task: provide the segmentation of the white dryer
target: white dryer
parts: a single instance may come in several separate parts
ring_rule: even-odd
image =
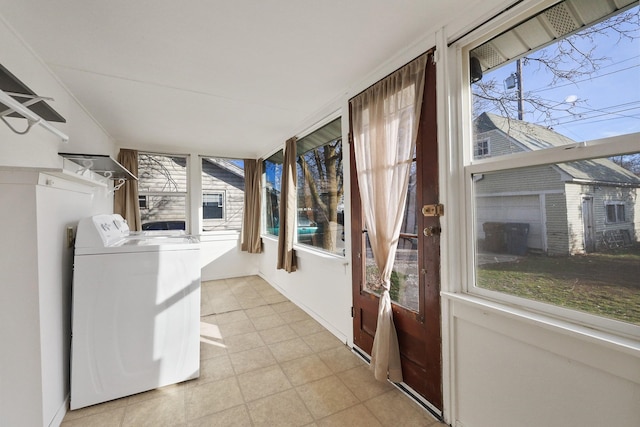
[[[132,235],[119,215],[99,215],[81,220],[77,228],[74,263],[72,319],[71,394],[70,409],[76,409],[199,377],[200,275],[199,243],[196,237],[175,234]]]

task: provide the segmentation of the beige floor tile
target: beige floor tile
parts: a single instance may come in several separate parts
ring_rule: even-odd
[[[206,337],[201,336],[200,343],[200,359],[205,360],[209,358],[223,355],[227,354],[227,345],[223,342],[214,341]]]
[[[295,338],[295,339],[267,345],[278,362],[283,362],[295,359],[309,355],[313,353],[310,347],[300,338]]]
[[[331,371],[317,355],[313,354],[312,355],[281,363],[281,367],[293,385],[296,386],[309,383],[326,377],[332,375]]]
[[[229,355],[236,374],[240,374],[273,365],[277,363],[270,350],[266,347],[261,347],[259,348],[245,351],[237,353],[233,353]]]
[[[321,360],[335,373],[337,373],[360,366],[368,366],[347,347],[346,346],[342,346],[323,351],[317,353]]]
[[[264,298],[256,294],[251,297],[242,297],[244,298],[237,297],[240,304],[241,308],[245,310],[257,307],[264,306],[269,304]]]
[[[183,393],[176,396],[167,396],[140,402],[126,407],[123,423],[121,427],[168,427],[182,425],[186,425],[185,399]]]
[[[251,425],[251,420],[247,409],[245,405],[241,405],[195,420],[193,420],[188,423],[188,427],[246,427]]]
[[[427,412],[396,389],[390,391],[365,402],[365,406],[370,410],[383,425],[406,426],[438,426],[440,423]]]
[[[232,377],[218,381],[207,383],[190,388],[187,392],[186,401],[186,412],[187,420],[193,420],[231,408],[240,405],[244,403],[236,378]]]
[[[316,424],[320,427],[341,427],[345,426],[354,427],[381,427],[382,425],[370,411],[362,404],[360,405],[354,406],[343,411],[319,420]]]
[[[301,398],[309,410],[316,419],[322,418],[334,414],[359,403],[357,397],[335,376],[332,376],[310,383],[299,386],[296,389]]]
[[[220,314],[216,315],[216,325],[222,325],[226,324],[233,323],[249,319],[245,312],[242,310],[237,310],[239,311],[234,311]]]
[[[295,323],[304,321],[308,321],[316,323],[311,316],[304,311],[299,308],[295,308],[292,310],[288,311],[281,314],[287,323]]]
[[[184,394],[191,381],[186,381],[176,384],[170,385],[145,392],[136,394],[128,397],[127,401],[127,405],[133,405],[148,400],[160,398],[175,397],[180,398],[184,400]]]
[[[192,386],[208,382],[221,380],[235,375],[235,372],[232,366],[229,356],[225,354],[220,356],[202,360],[200,366],[200,376],[189,384]]]
[[[274,365],[269,367],[246,373],[238,376],[238,381],[245,400],[247,402],[262,398],[274,394],[293,388],[287,377],[278,365]]]
[[[251,319],[255,319],[257,318],[276,314],[276,311],[272,307],[268,305],[256,307],[249,309],[245,310],[245,314]]]
[[[125,407],[120,407],[81,417],[72,419],[68,419],[66,415],[60,427],[85,427],[89,426],[94,427],[120,427],[125,413]]]
[[[289,326],[300,336],[311,335],[325,330],[325,328],[319,323],[313,319],[310,318],[306,320],[289,323]]]
[[[251,332],[247,334],[237,335],[231,336],[225,339],[225,343],[228,353],[235,353],[252,349],[260,347],[265,346],[265,343],[258,332]]]
[[[252,320],[257,331],[273,328],[279,326],[285,325],[286,323],[279,314],[274,313],[274,314],[256,318],[252,319]]]
[[[273,304],[288,301],[287,298],[280,294],[276,294],[278,295],[272,295],[264,296],[264,300],[269,304]]]
[[[71,420],[96,414],[118,408],[123,407],[127,405],[129,398],[125,397],[123,398],[114,400],[100,404],[90,406],[70,411],[65,415],[64,420]]]
[[[267,344],[271,344],[279,342],[284,341],[290,340],[298,337],[297,333],[287,325],[283,325],[277,327],[263,330],[259,331],[259,333],[266,345]]]
[[[282,427],[292,427],[303,426],[313,422],[313,418],[300,398],[294,390],[287,390],[287,391],[251,402],[247,404],[254,427],[271,427],[275,426]]]
[[[290,301],[286,301],[270,305],[274,310],[275,311],[279,313],[284,313],[300,309],[294,304]]]
[[[243,308],[240,303],[235,296],[226,296],[222,298],[213,299],[209,301],[210,306],[214,313],[223,313],[242,309]]]
[[[252,322],[248,319],[230,323],[224,323],[219,325],[223,341],[227,339],[232,336],[239,335],[255,332],[256,330]]]
[[[365,401],[394,389],[394,386],[387,382],[377,381],[368,366],[363,365],[341,372],[339,377],[345,384],[361,401]]]
[[[336,336],[329,332],[325,330],[314,334],[304,336],[303,339],[308,346],[315,352],[317,352],[337,347],[341,347],[345,345],[344,343],[339,340]]]

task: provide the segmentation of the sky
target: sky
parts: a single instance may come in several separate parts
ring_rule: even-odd
[[[574,81],[565,81],[551,85],[551,74],[532,61],[523,66],[523,92],[536,94],[556,105],[562,111],[572,106],[573,115],[566,111],[555,112],[551,126],[555,131],[579,142],[635,132],[640,132],[640,20],[639,16],[640,8],[636,6],[628,11],[635,14],[634,22],[629,27],[634,29],[636,40],[619,39],[618,35],[610,30],[596,37],[593,42],[580,41],[576,46],[584,52],[594,47],[593,56],[606,58],[598,71],[588,77],[581,77]],[[485,73],[483,80],[494,78],[500,83],[517,70],[515,61],[496,69]],[[525,104],[524,120],[546,126],[550,125],[540,115],[528,111],[532,109]],[[552,45],[544,49],[552,50],[556,48]]]

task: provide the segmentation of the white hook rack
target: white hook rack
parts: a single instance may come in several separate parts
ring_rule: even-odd
[[[9,108],[1,112],[0,113],[0,117],[11,130],[18,134],[26,134],[34,125],[38,124],[57,136],[64,142],[68,142],[69,137],[32,111],[26,107],[27,106],[46,99],[52,99],[48,98],[18,94],[14,94],[18,96],[32,98],[23,104],[15,99],[6,92],[0,90],[0,102]],[[23,131],[17,131],[4,117],[14,112],[19,114],[27,120],[27,128]]]

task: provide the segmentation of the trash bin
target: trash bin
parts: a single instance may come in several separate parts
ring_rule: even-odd
[[[499,253],[504,253],[506,249],[506,245],[505,232],[504,228],[505,224],[500,222],[485,222],[483,225],[483,230],[485,235],[484,244],[484,249],[490,252]]]
[[[528,246],[527,244],[529,229],[529,224],[525,223],[507,223],[505,226],[507,249],[507,253],[521,256],[526,255]]]

